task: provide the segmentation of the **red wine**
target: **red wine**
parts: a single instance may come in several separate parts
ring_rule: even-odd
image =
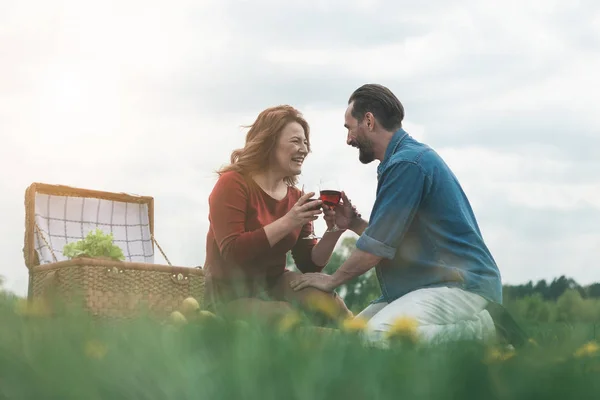
[[[332,190],[321,190],[320,193],[320,198],[323,202],[325,204],[331,207],[334,207],[339,204],[339,203],[341,199],[341,193],[340,191]]]

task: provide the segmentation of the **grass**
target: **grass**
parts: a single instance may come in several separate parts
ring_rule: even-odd
[[[429,348],[398,339],[387,349],[365,346],[356,332],[323,333],[291,324],[284,330],[251,322],[245,323],[209,318],[198,319],[180,326],[144,318],[127,322],[97,322],[83,315],[41,316],[25,316],[15,311],[14,301],[0,297],[0,399],[262,399],[328,399],[535,399],[596,398],[600,390],[600,352],[592,345],[588,345],[586,355],[576,356],[576,351],[591,340],[589,326],[535,326],[531,333],[537,343],[512,353],[472,343],[440,346]]]

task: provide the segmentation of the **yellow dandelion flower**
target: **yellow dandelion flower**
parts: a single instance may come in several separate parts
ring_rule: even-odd
[[[95,359],[100,359],[104,358],[108,350],[107,346],[103,343],[97,340],[90,340],[86,342],[84,350],[87,357]]]
[[[363,331],[366,329],[367,325],[367,321],[365,319],[358,317],[354,317],[356,318],[351,318],[343,320],[342,325],[343,330],[350,332],[356,332]]]
[[[280,320],[278,324],[278,330],[281,332],[287,332],[295,327],[300,324],[301,320],[300,315],[296,312],[289,312],[284,315]]]
[[[307,296],[307,306],[311,309],[322,313],[335,320],[338,317],[340,310],[337,303],[331,296],[324,293],[315,292]]]
[[[590,356],[596,353],[600,350],[600,348],[596,342],[595,341],[591,341],[585,344],[575,351],[574,355],[575,357],[579,357]]]
[[[25,316],[43,317],[51,315],[51,310],[49,306],[43,299],[39,298],[35,298],[31,300],[25,299],[19,299],[15,306],[15,311],[18,315]]]
[[[388,339],[408,339],[409,341],[416,342],[418,339],[418,322],[415,318],[411,317],[400,317],[400,318],[395,319],[386,335]]]
[[[517,354],[513,348],[501,350],[501,349],[494,347],[488,350],[484,359],[484,362],[487,364],[498,362],[502,362],[508,360]]]

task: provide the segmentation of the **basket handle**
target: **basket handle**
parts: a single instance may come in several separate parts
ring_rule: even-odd
[[[52,248],[47,241],[41,231],[36,221],[35,224],[35,229],[39,237],[41,237],[45,244],[47,246],[51,253],[54,262],[58,262],[58,260]]]
[[[169,260],[159,244],[158,243],[153,234],[151,234],[151,238],[152,240],[157,246],[162,255],[165,259],[169,265],[170,266],[172,266],[171,262]]]

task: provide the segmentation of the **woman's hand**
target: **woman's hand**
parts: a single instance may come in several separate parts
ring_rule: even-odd
[[[300,197],[296,203],[284,217],[287,219],[291,226],[295,228],[306,224],[318,219],[318,215],[322,213],[321,207],[322,201],[318,199],[311,201],[307,201],[316,194],[313,192],[309,192]]]

